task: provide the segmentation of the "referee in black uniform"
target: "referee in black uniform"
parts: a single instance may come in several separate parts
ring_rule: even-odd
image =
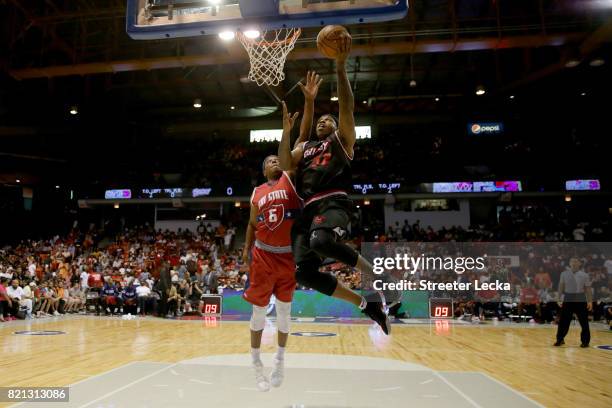
[[[559,285],[559,293],[562,298],[562,302],[561,311],[556,338],[555,346],[560,346],[564,344],[564,339],[568,332],[573,314],[575,313],[581,326],[581,343],[580,347],[585,348],[589,347],[590,337],[590,333],[588,319],[588,312],[592,311],[592,301],[591,282],[588,274],[584,272],[581,267],[581,261],[575,257],[571,257],[569,264],[569,268],[561,273]]]

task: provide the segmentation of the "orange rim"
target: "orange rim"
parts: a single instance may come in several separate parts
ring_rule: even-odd
[[[237,34],[241,40],[250,44],[255,44],[259,46],[267,47],[271,47],[290,44],[299,38],[301,34],[301,28],[297,28],[292,35],[288,37],[284,40],[278,41],[273,41],[271,42],[263,40],[258,42],[254,39],[247,38],[240,30]]]

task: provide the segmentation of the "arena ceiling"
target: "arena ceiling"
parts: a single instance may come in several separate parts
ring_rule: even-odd
[[[88,143],[119,144],[135,149],[149,138],[201,134],[212,128],[230,132],[278,121],[278,114],[257,119],[238,119],[253,112],[252,108],[275,105],[267,92],[243,80],[248,70],[248,59],[238,43],[224,43],[215,36],[135,42],[125,34],[125,0],[0,0],[0,67],[0,163],[0,172],[5,174],[25,160],[32,169],[41,162],[43,167],[72,160],[76,154],[82,159],[95,156],[97,149],[88,149]],[[356,97],[358,115],[383,117],[401,114],[410,121],[410,114],[433,118],[475,106],[474,90],[477,85],[486,86],[488,97],[501,99],[513,94],[566,90],[574,93],[585,87],[596,89],[601,78],[609,78],[612,59],[594,75],[589,63],[610,54],[612,34],[612,5],[600,0],[413,0],[407,18],[387,23],[349,27],[354,39],[353,57],[348,68]],[[282,97],[310,68],[322,73],[327,81],[320,92],[319,111],[335,110],[329,98],[333,90],[333,63],[320,57],[315,46],[316,29],[306,29],[286,65],[287,81],[274,92]],[[290,106],[301,106],[299,91],[286,96]],[[201,99],[205,108],[197,110],[191,105],[196,98]],[[569,60],[581,62],[577,68],[567,68]],[[75,105],[80,113],[74,117],[68,111]]]

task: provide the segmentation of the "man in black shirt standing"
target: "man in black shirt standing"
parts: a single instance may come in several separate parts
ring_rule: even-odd
[[[289,136],[283,138],[279,146],[279,155],[282,169],[289,171],[295,171],[296,187],[298,193],[304,201],[303,213],[295,222],[292,229],[292,248],[296,266],[296,279],[299,284],[312,288],[324,294],[345,300],[357,306],[367,315],[380,325],[385,334],[389,334],[390,330],[389,318],[383,310],[382,299],[375,301],[367,301],[360,295],[337,281],[334,275],[318,272],[324,258],[331,258],[353,267],[366,274],[372,274],[372,265],[358,253],[342,241],[347,235],[347,229],[353,205],[347,194],[351,183],[351,163],[356,136],[353,112],[354,108],[354,98],[346,71],[346,63],[351,47],[351,38],[347,33],[338,40],[339,53],[336,58],[336,65],[339,105],[339,119],[330,114],[322,115],[316,123],[316,137],[299,145],[291,152]],[[287,108],[283,105],[285,117],[288,117]]]

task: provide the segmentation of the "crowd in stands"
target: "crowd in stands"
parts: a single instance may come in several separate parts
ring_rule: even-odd
[[[156,231],[149,227],[129,229],[110,239],[94,231],[84,232],[74,230],[66,237],[40,241],[25,241],[15,247],[5,247],[0,250],[0,309],[1,319],[28,318],[94,311],[98,314],[130,313],[135,314],[154,314],[162,317],[187,313],[198,313],[202,294],[217,293],[225,288],[243,288],[246,281],[246,266],[242,264],[239,251],[234,248],[235,229],[221,225],[214,229],[209,223],[200,233]]]
[[[474,241],[520,241],[543,242],[605,242],[612,241],[612,225],[609,218],[598,222],[591,222],[579,219],[575,220],[561,209],[554,210],[543,206],[506,206],[501,209],[496,222],[485,225],[473,225],[468,228],[457,226],[446,228],[435,229],[430,226],[423,226],[418,220],[411,224],[406,220],[400,225],[399,221],[393,225],[389,226],[385,232],[378,231],[372,239],[379,241],[421,241],[440,242],[455,241],[459,242]]]
[[[127,313],[165,317],[200,313],[202,294],[221,292],[225,289],[242,290],[246,284],[248,267],[242,261],[240,248],[235,248],[235,227],[201,225],[195,233],[187,231],[171,232],[156,231],[149,226],[128,229],[110,238],[95,230],[85,231],[73,230],[67,236],[38,241],[24,241],[14,247],[5,247],[0,250],[0,319],[31,318],[87,312],[110,314]],[[511,290],[503,292],[478,292],[465,297],[465,293],[436,293],[440,297],[452,297],[458,300],[456,314],[483,317],[529,316],[540,322],[551,321],[558,310],[556,290],[560,274],[567,266],[568,259],[562,251],[550,252],[560,242],[599,241],[607,232],[607,224],[571,223],[543,208],[506,207],[499,213],[499,223],[489,227],[485,226],[442,228],[437,230],[414,223],[397,223],[374,237],[377,242],[434,243],[519,241],[527,245],[522,250],[527,258],[529,249],[537,255],[532,261],[522,263],[521,268],[506,268],[503,272],[489,270],[488,275],[464,274],[458,278],[465,281],[492,280],[498,276],[511,283]],[[612,298],[612,255],[593,250],[580,253],[584,269],[590,275],[594,292],[594,318],[610,319]],[[336,274],[340,281],[355,289],[361,287],[362,277],[348,266],[337,263],[327,263],[321,270]],[[435,277],[437,282],[450,282],[458,279],[457,274],[443,271]],[[546,252],[532,250],[536,242],[551,242]],[[364,237],[360,235],[351,242],[358,249]],[[509,237],[508,231],[519,231]],[[418,273],[410,279],[419,279]]]

